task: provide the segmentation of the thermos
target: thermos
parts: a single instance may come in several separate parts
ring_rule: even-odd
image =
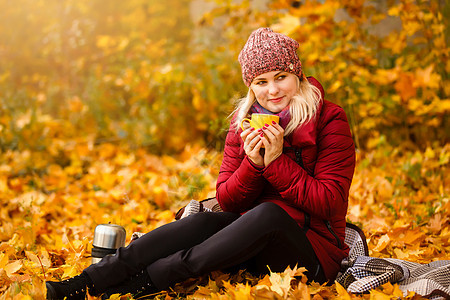
[[[98,263],[102,258],[106,256],[115,254],[117,249],[125,246],[126,235],[126,231],[122,226],[114,224],[101,224],[95,227],[93,244],[92,253],[92,264]]]

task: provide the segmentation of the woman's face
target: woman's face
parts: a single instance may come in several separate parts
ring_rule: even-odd
[[[264,73],[256,77],[251,83],[250,88],[254,93],[259,104],[268,110],[274,113],[278,113],[288,106],[293,96],[297,93],[298,87],[298,83],[296,75],[282,71],[272,71],[270,72]]]

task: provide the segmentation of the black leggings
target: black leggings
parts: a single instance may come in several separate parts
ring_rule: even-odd
[[[267,273],[268,267],[274,272],[281,272],[288,266],[294,267],[296,265],[306,267],[308,279],[322,283],[326,281],[324,273],[310,243],[306,237],[304,230],[281,208],[273,203],[267,202],[257,206],[243,215],[228,212],[214,213],[202,212],[162,226],[148,233],[131,243],[127,247],[119,248],[115,255],[103,258],[99,263],[89,266],[85,271],[93,282],[97,292],[103,292],[109,287],[119,284],[141,270],[146,268],[154,284],[158,289],[163,290],[178,282],[216,270],[223,270],[233,267],[242,267],[253,273]]]

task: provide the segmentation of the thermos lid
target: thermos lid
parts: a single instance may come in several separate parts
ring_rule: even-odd
[[[117,249],[117,248],[125,246],[126,235],[126,231],[122,226],[114,224],[101,224],[96,226],[94,234],[93,246],[104,248]]]

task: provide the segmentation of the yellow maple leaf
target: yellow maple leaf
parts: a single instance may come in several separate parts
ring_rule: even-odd
[[[243,285],[241,284],[236,285],[237,289],[231,293],[234,295],[234,299],[239,300],[248,300],[253,299],[252,295],[251,294],[251,286],[248,284]]]
[[[9,263],[4,267],[4,269],[8,277],[12,277],[10,276],[15,273],[21,269],[23,265],[22,261],[20,260],[16,260],[16,261]]]
[[[307,300],[311,299],[311,295],[310,290],[307,285],[303,282],[299,282],[294,294],[296,299],[302,299]],[[316,298],[317,300],[317,297]]]
[[[402,291],[397,283],[396,282],[393,286],[393,289],[392,289],[390,294],[395,297],[396,297],[400,298],[404,296]]]
[[[231,299],[240,300],[249,300],[254,298],[251,294],[251,286],[247,284],[244,285],[240,283],[236,284],[235,286],[228,281],[224,281],[223,284],[226,291],[231,297],[230,296]]]
[[[38,266],[42,265],[41,264],[40,260],[36,254],[30,251],[25,251],[25,254],[28,259],[32,262],[33,262],[35,267]]]
[[[121,294],[117,293],[118,294],[113,294],[107,299],[110,300],[120,300],[122,296]]]
[[[388,234],[385,234],[379,239],[377,244],[375,248],[373,248],[373,251],[376,252],[380,252],[384,250],[389,244],[390,242],[390,238]]]
[[[434,65],[429,65],[427,68],[423,69],[418,69],[416,70],[415,83],[414,81],[415,86],[419,87],[423,87],[438,88],[441,78],[438,74],[434,73],[433,74]]]
[[[62,279],[64,279],[76,276],[77,275],[80,273],[78,270],[77,266],[73,266],[65,265],[61,267],[64,271],[63,276],[62,274]]]
[[[12,282],[12,281],[7,275],[6,271],[2,268],[0,268],[0,287],[5,287],[9,286]]]
[[[283,297],[287,297],[288,294],[291,288],[291,283],[295,276],[301,276],[306,269],[304,268],[296,268],[292,269],[288,266],[283,273],[278,273],[270,272],[269,278],[270,284],[269,289]]]
[[[390,300],[391,298],[391,297],[379,291],[375,290],[371,290],[370,293],[370,299],[373,300]]]
[[[193,293],[193,298],[197,299],[202,298],[210,297],[212,293],[214,293],[215,292],[206,287],[202,286],[198,286],[198,288],[194,294]]]
[[[287,278],[279,273],[271,273],[269,278],[271,283],[270,290],[271,290],[276,293],[283,297],[284,297],[288,294],[290,287],[290,285],[292,278]]]
[[[337,292],[340,298],[340,299],[347,300],[351,300],[351,297],[345,288],[336,281],[335,283],[336,289]]]
[[[409,258],[409,254],[404,252],[401,249],[397,248],[396,248],[392,251],[394,251],[395,257],[396,258],[404,260],[407,260]]]
[[[9,260],[8,255],[7,255],[4,253],[0,253],[0,269],[2,269],[8,264]]]

